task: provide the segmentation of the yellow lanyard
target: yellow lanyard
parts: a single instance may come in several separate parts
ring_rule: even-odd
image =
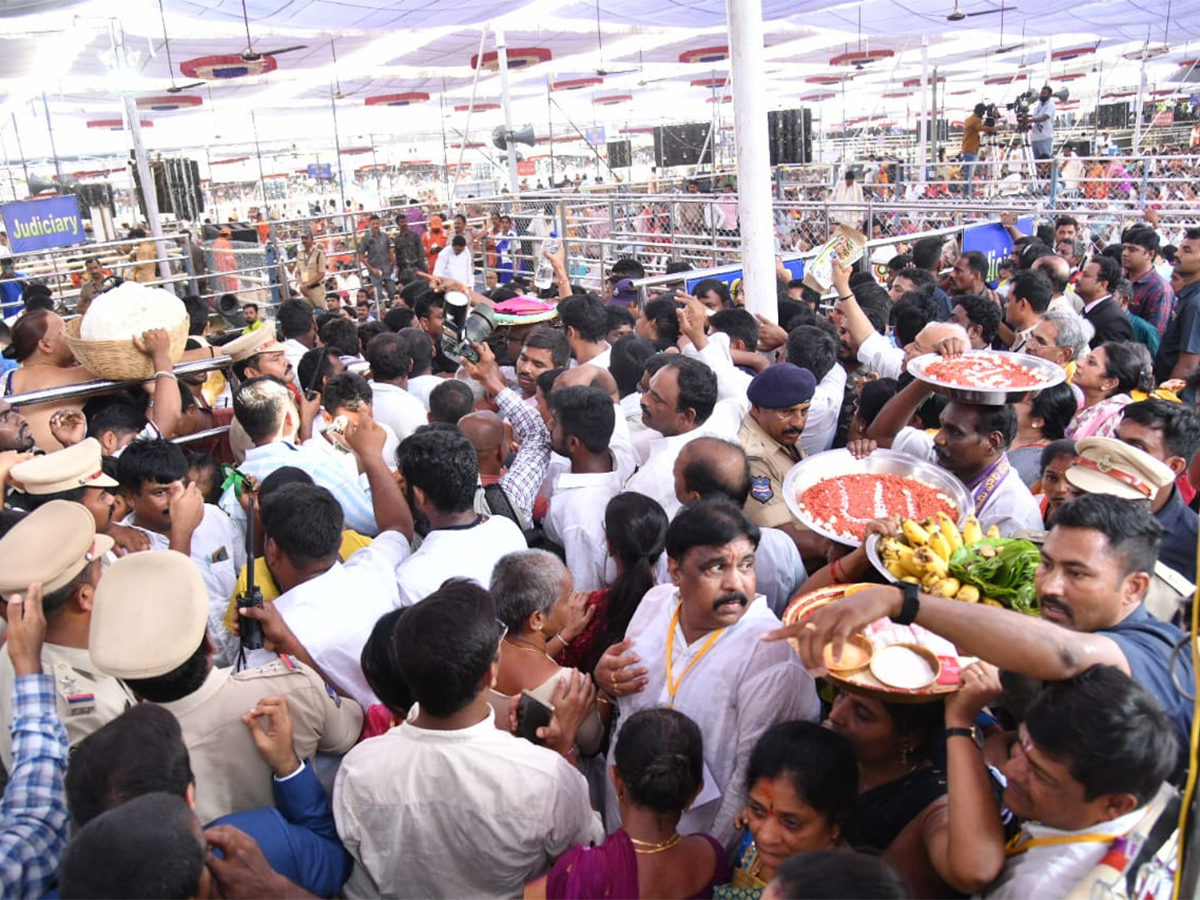
[[[1011,858],[1022,854],[1034,847],[1060,845],[1078,843],[1100,843],[1111,844],[1118,835],[1092,833],[1070,836],[1051,836],[1038,838],[1027,836],[1022,832],[1012,838],[1006,846],[1006,856]]]
[[[670,624],[667,641],[666,664],[666,681],[670,702],[669,706],[673,709],[676,695],[684,679],[693,667],[705,654],[709,652],[724,632],[724,628],[717,630],[711,634],[694,657],[687,664],[678,679],[672,679],[674,634],[679,621],[682,602],[676,608]]]

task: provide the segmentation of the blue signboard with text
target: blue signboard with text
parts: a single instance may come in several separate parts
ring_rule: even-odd
[[[988,282],[995,282],[998,277],[998,266],[1000,261],[1012,255],[1013,239],[1005,227],[997,223],[990,223],[966,228],[963,233],[962,244],[962,252],[978,251],[982,253],[988,261]],[[1032,235],[1034,230],[1032,217],[1022,217],[1017,220],[1016,227],[1021,234]]]
[[[332,164],[308,164],[307,169],[308,177],[319,180],[332,180]]]
[[[696,286],[703,280],[717,280],[727,285],[732,292],[735,286],[743,279],[743,270],[739,269],[685,279],[685,289],[690,294],[694,294]],[[804,258],[795,258],[782,261],[784,266],[790,274],[791,279],[802,279],[804,274]]]
[[[87,238],[77,199],[73,194],[51,198],[16,202],[2,205],[0,209],[12,251],[18,253],[37,251],[87,242]]]

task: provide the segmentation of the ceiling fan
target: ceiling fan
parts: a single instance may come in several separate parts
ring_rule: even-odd
[[[1011,52],[1024,47],[1025,31],[1025,27],[1023,23],[1022,28],[1022,33],[1021,42],[1010,45],[1004,45],[1004,20],[1002,15],[1000,22],[1000,38],[1001,44],[993,52],[996,54],[1003,54]]]
[[[298,50],[306,49],[308,45],[297,45],[265,51],[258,51],[254,50],[251,39],[249,19],[245,0],[241,2],[247,39],[246,50],[239,55],[244,62],[251,63],[260,61],[267,56],[275,56]]]
[[[163,6],[163,0],[159,0],[160,16],[163,28],[164,43],[171,79],[171,85],[165,90],[170,94],[174,94],[204,85],[205,81],[198,81],[183,85],[179,85],[175,82],[174,73],[175,72],[171,53]]]
[[[955,22],[960,21],[968,17],[987,15],[1001,13],[1008,11],[1014,11],[1018,8],[1014,6],[1007,7],[1003,6],[997,8],[964,13],[960,10],[958,0],[954,0],[954,7],[952,12],[946,16],[947,21]]]
[[[639,49],[639,64],[637,69],[615,70],[606,69],[603,65],[603,35],[601,26],[602,16],[600,5],[600,0],[596,0],[595,8],[596,10],[596,33],[598,45],[598,50],[601,60],[601,66],[593,70],[598,77],[619,76],[617,75],[631,74],[642,71],[641,51]]]

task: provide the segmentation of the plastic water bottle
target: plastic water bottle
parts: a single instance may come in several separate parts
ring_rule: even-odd
[[[554,282],[554,273],[553,264],[546,254],[557,253],[559,248],[556,232],[552,230],[541,246],[542,252],[539,259],[534,279],[534,285],[540,291],[549,288]]]

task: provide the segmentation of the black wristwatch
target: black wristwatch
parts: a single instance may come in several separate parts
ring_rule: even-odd
[[[919,585],[908,582],[902,582],[899,586],[903,593],[903,606],[899,615],[890,617],[891,621],[901,625],[909,625],[914,622],[918,614],[920,604],[919,599]]]
[[[945,737],[963,736],[968,738],[979,747],[982,747],[983,739],[981,734],[977,726],[968,727],[951,727],[945,729]]]

